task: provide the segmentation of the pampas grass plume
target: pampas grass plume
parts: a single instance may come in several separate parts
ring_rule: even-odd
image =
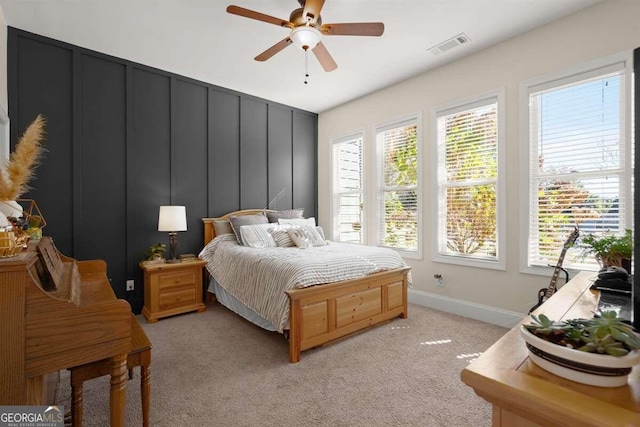
[[[0,200],[15,200],[21,195],[29,190],[28,182],[35,176],[34,170],[39,163],[44,151],[43,142],[45,134],[44,128],[45,119],[39,114],[34,121],[30,124],[23,134],[10,157],[9,161],[5,164],[0,172]]]

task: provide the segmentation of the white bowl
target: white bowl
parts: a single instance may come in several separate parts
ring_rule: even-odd
[[[586,352],[555,344],[540,338],[527,330],[524,326],[521,326],[521,335],[528,345],[531,360],[543,369],[561,377],[584,384],[602,387],[617,387],[625,385],[632,367],[640,363],[640,351],[632,351],[627,355],[620,357]]]

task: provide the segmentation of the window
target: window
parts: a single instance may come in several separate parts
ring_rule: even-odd
[[[501,146],[503,121],[501,117],[504,93],[500,91],[472,100],[452,104],[435,110],[434,119],[435,138],[436,143],[434,163],[437,203],[435,215],[435,261],[472,265],[500,269],[505,269],[503,253],[504,221],[501,206],[502,199],[501,166],[503,156]]]
[[[332,238],[337,241],[355,243],[364,243],[363,206],[363,132],[337,139],[333,142],[332,149],[333,182],[332,187],[333,200],[332,205]]]
[[[524,179],[528,186],[524,194],[528,195],[526,214],[526,269],[556,264],[565,242],[574,226],[578,226],[582,234],[603,232],[622,233],[625,228],[631,228],[632,190],[630,115],[630,100],[628,61],[621,56],[613,60],[592,64],[568,74],[522,84],[523,97],[529,104],[523,109],[527,121],[525,141],[527,146],[523,148],[528,155],[527,174]],[[567,251],[564,261],[564,266],[582,269],[597,269],[597,262],[592,256],[582,260],[578,257],[579,249],[575,247]]]
[[[376,133],[376,138],[379,149],[380,175],[378,229],[377,245],[391,247],[400,250],[419,254],[419,171],[419,139],[418,117],[414,115],[412,118],[377,128]]]

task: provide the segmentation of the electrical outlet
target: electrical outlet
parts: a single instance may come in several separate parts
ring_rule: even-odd
[[[439,287],[445,287],[444,279],[442,275],[440,274],[434,274],[435,285]]]
[[[134,280],[127,280],[126,283],[126,291],[133,291],[135,286],[135,284]]]

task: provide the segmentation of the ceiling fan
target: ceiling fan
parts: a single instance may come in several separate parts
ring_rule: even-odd
[[[254,58],[257,61],[265,61],[293,43],[307,52],[310,48],[325,71],[329,72],[336,69],[337,65],[321,40],[321,36],[343,35],[348,36],[381,36],[385,30],[383,22],[338,23],[322,24],[321,13],[325,0],[298,0],[301,8],[296,9],[290,14],[289,21],[237,6],[231,5],[227,7],[227,12],[233,14],[291,29],[290,35],[278,42]]]

